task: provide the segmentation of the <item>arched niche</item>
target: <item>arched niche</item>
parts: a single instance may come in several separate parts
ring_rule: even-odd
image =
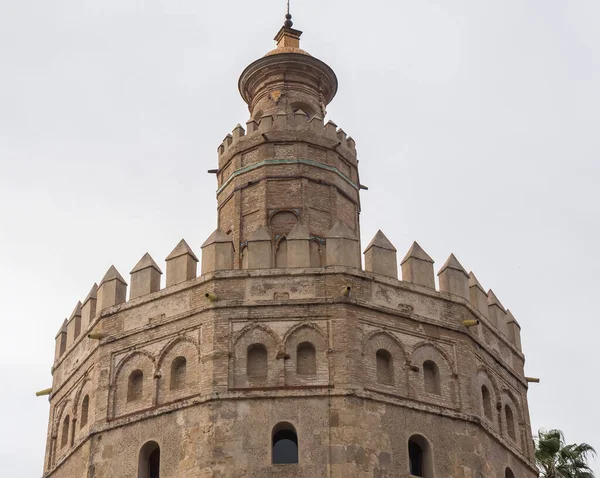
[[[160,377],[158,381],[158,403],[166,403],[198,392],[202,378],[201,367],[201,363],[199,359],[199,347],[193,339],[186,337],[179,337],[165,346],[159,355],[158,368],[160,371]]]
[[[137,478],[160,478],[160,447],[158,443],[154,441],[149,441],[142,446],[139,453],[138,464],[138,471]]]
[[[155,394],[154,369],[154,357],[148,353],[140,351],[136,351],[124,358],[117,367],[115,377],[115,384],[113,394],[114,415],[117,416],[130,413],[152,407]]]
[[[329,362],[327,354],[327,341],[323,330],[316,322],[294,326],[284,335],[284,351],[289,358],[285,360],[285,385],[325,385],[329,383]]]
[[[273,464],[287,465],[299,463],[299,446],[297,433],[294,426],[287,422],[280,422],[273,428],[271,436],[271,455]]]
[[[233,363],[231,380],[234,387],[265,387],[278,385],[283,365],[283,360],[277,360],[276,356],[280,348],[280,340],[273,330],[262,324],[252,324],[240,331],[234,340],[232,359]],[[249,364],[249,359],[259,359],[263,365],[266,361],[266,374],[255,373],[256,360]],[[264,356],[261,348],[262,346],[266,352],[266,360],[260,356]]]

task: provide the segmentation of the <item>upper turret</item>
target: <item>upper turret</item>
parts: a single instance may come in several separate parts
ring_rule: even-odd
[[[261,58],[250,64],[242,73],[239,80],[239,90],[242,97],[248,105],[251,117],[257,121],[263,116],[283,111],[290,112],[300,109],[310,117],[316,116],[325,117],[326,107],[336,95],[338,82],[336,75],[328,65],[310,55],[300,48],[300,38],[302,32],[292,28],[291,15],[288,13],[284,24],[275,37],[278,46]]]
[[[246,249],[262,251],[261,267],[287,267],[287,236],[297,223],[307,230],[312,266],[322,266],[326,256],[326,235],[339,220],[350,229],[358,247],[360,234],[359,215],[360,209],[358,163],[355,142],[332,122],[324,120],[326,107],[336,94],[338,83],[332,68],[300,49],[301,31],[294,29],[289,11],[285,22],[275,37],[276,48],[263,57],[251,63],[239,77],[239,92],[251,111],[246,130],[238,124],[218,148],[217,190],[218,212],[218,228],[232,240],[234,252],[234,268],[250,268]],[[255,231],[263,230],[261,236],[270,235],[271,245],[256,240]],[[295,245],[306,251],[306,244],[302,240]]]

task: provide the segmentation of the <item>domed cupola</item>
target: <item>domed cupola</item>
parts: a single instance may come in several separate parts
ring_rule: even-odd
[[[337,91],[338,82],[334,71],[326,64],[300,48],[301,31],[294,29],[291,15],[288,13],[284,24],[275,37],[278,46],[261,58],[250,64],[242,73],[239,80],[239,90],[242,97],[247,104],[252,118],[258,121],[262,116],[284,111],[288,112],[300,109],[310,117],[314,116],[325,117],[326,107],[333,99]]]

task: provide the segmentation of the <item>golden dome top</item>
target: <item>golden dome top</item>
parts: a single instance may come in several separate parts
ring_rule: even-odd
[[[312,56],[309,53],[304,50],[300,49],[299,47],[287,46],[278,46],[278,47],[270,51],[266,54],[263,56],[270,56],[280,54],[284,54],[291,53],[300,54],[308,56]]]

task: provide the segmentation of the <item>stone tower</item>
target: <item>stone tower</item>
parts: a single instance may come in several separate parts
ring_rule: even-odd
[[[251,113],[245,129],[238,124],[218,148],[218,227],[202,245],[200,276],[197,255],[183,239],[166,258],[166,287],[161,288],[162,268],[146,253],[131,271],[129,297],[127,282],[113,266],[61,326],[57,336],[50,405],[44,476],[60,478],[319,477],[535,478],[534,462],[519,324],[491,290],[486,292],[472,272],[468,274],[453,253],[439,270],[437,291],[432,258],[415,242],[401,262],[402,280],[398,279],[397,250],[380,230],[364,250],[364,270],[360,253],[358,161],[354,141],[324,116],[338,86],[332,68],[300,49],[300,31],[294,29],[289,15],[275,38],[278,47],[246,68],[239,79],[239,90]]]

